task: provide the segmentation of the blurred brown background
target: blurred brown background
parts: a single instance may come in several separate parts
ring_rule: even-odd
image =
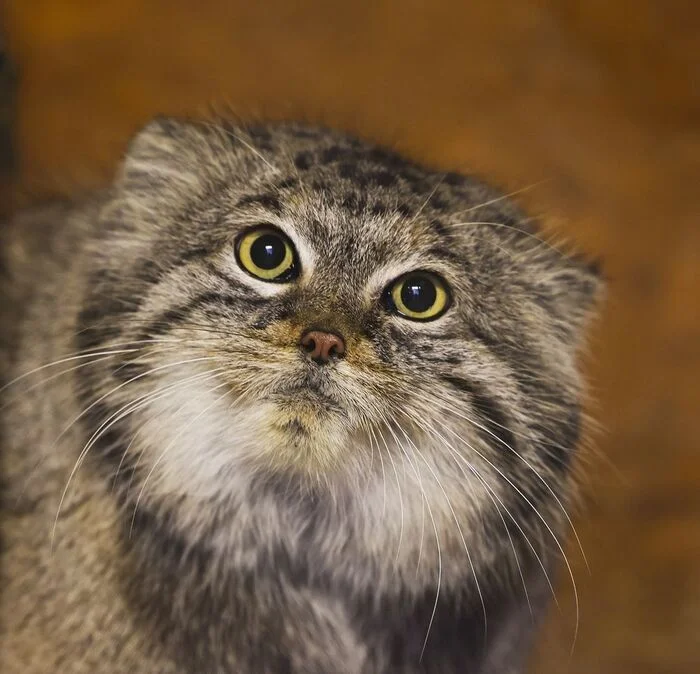
[[[4,0],[2,15],[11,55],[19,71],[16,187],[31,194],[73,190],[107,180],[130,132],[154,113],[197,114],[224,102],[240,118],[302,118],[351,129],[441,167],[479,172],[511,190],[545,181],[523,195],[526,205],[587,251],[603,256],[611,287],[602,320],[593,333],[590,374],[598,402],[595,413],[604,429],[597,442],[604,459],[589,462],[589,510],[580,519],[579,529],[592,571],[590,576],[572,545],[572,558],[581,596],[581,626],[573,657],[569,660],[573,614],[570,586],[561,582],[561,614],[553,613],[532,668],[534,673],[685,674],[700,672],[700,446],[697,417],[700,403],[700,4],[691,1],[631,0],[348,1],[300,0]]]

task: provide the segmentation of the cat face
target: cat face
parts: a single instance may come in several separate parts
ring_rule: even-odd
[[[350,500],[369,500],[394,481],[419,504],[432,487],[436,510],[473,510],[488,499],[523,506],[517,493],[542,500],[562,491],[579,431],[579,381],[574,359],[580,333],[598,283],[592,271],[542,242],[508,200],[471,179],[427,171],[383,150],[332,132],[290,125],[244,129],[157,121],[134,139],[110,201],[101,214],[102,237],[94,252],[97,263],[78,328],[80,349],[127,345],[134,351],[114,357],[87,385],[93,430],[102,437],[100,450],[131,494],[146,502],[169,498],[218,503],[231,499],[245,475],[283,476],[317,488],[341,489]]]

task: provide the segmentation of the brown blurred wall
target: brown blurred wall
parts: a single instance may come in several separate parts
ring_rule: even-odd
[[[700,4],[688,1],[632,0],[347,1],[155,0],[4,0],[1,16],[20,77],[17,188],[32,195],[72,191],[106,181],[130,133],[153,113],[196,114],[225,106],[240,118],[302,118],[339,126],[390,144],[437,166],[479,172],[512,190],[540,183],[522,196],[527,206],[588,251],[602,256],[611,283],[603,318],[593,333],[589,371],[598,403],[592,410],[604,429],[597,442],[603,459],[589,461],[589,506],[577,524],[591,568],[590,576],[574,546],[570,552],[581,597],[581,624],[573,658],[568,656],[574,617],[570,585],[560,583],[561,613],[553,612],[531,671],[541,674],[688,674],[700,672],[700,447],[697,418],[700,400]]]

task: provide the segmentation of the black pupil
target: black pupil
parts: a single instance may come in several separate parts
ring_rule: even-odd
[[[251,246],[250,251],[251,258],[254,264],[258,267],[265,270],[271,270],[276,268],[284,261],[286,253],[286,248],[284,242],[278,235],[271,233],[266,233],[258,237]]]
[[[401,299],[406,308],[411,311],[417,313],[422,313],[427,311],[434,305],[437,295],[436,289],[434,284],[430,279],[420,276],[413,276],[406,279],[403,283],[401,291]]]

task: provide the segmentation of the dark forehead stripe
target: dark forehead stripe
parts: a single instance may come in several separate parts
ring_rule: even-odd
[[[451,263],[456,266],[466,268],[467,266],[464,262],[462,256],[456,253],[445,244],[449,244],[449,238],[448,240],[440,244],[432,246],[426,250],[426,254],[436,258],[444,260]]]
[[[258,205],[263,207],[278,214],[283,210],[279,199],[274,193],[267,193],[248,195],[243,197],[238,201],[237,206],[240,207],[252,205]]]
[[[352,214],[360,214],[367,208],[367,199],[365,194],[350,192],[345,194],[340,204],[342,208],[348,211]]]
[[[154,336],[162,336],[178,325],[187,321],[195,311],[201,308],[218,309],[222,310],[226,308],[238,311],[242,309],[257,306],[266,302],[265,298],[253,296],[249,290],[243,292],[238,296],[212,291],[203,292],[187,302],[177,307],[166,310],[144,328],[140,334],[138,339],[147,339]],[[226,319],[226,314],[222,313],[222,318]]]
[[[389,187],[393,186],[396,182],[396,176],[390,172],[385,170],[377,170],[370,172],[369,177],[371,182],[375,183],[380,186],[385,187]]]
[[[448,240],[452,239],[452,234],[450,231],[440,219],[436,218],[431,218],[429,222],[432,229],[443,239]]]
[[[282,180],[275,185],[276,188],[280,190],[295,188],[299,186],[299,179],[294,177],[287,177]]]
[[[320,163],[327,164],[336,161],[347,151],[339,146],[333,146],[322,151],[319,159]]]
[[[312,163],[312,156],[310,152],[306,151],[303,151],[296,154],[294,160],[295,167],[300,170],[305,171],[311,167]]]

